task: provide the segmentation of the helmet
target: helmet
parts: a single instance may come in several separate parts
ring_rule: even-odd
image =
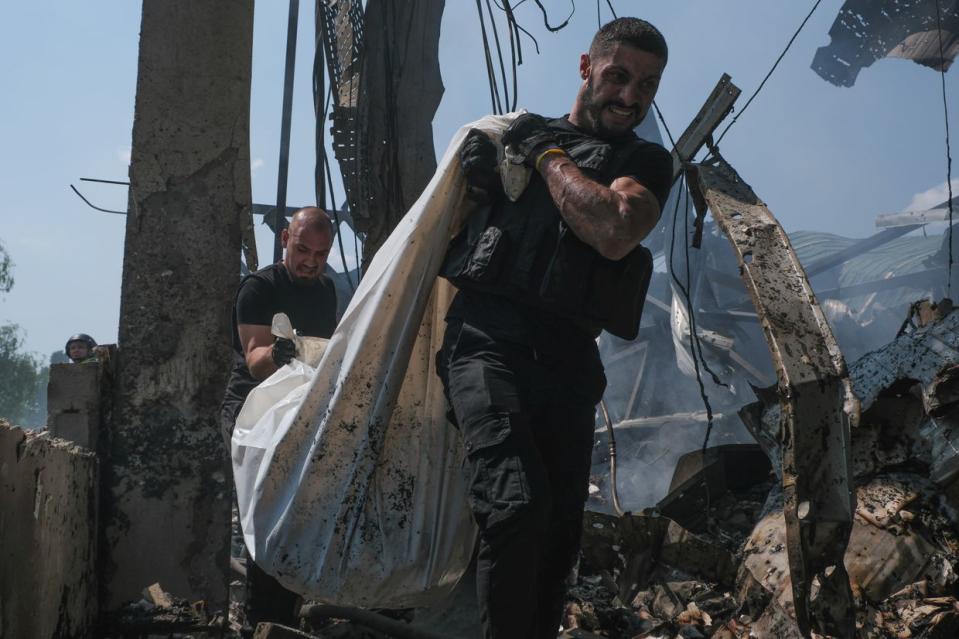
[[[97,344],[91,336],[83,333],[79,333],[70,337],[67,341],[64,348],[64,352],[69,352],[69,344],[76,341],[84,342],[91,351]]]

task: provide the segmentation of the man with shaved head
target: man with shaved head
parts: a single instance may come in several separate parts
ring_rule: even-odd
[[[271,333],[272,317],[277,313],[285,313],[298,333],[305,336],[330,338],[336,326],[336,295],[333,281],[323,275],[333,240],[333,226],[327,214],[320,208],[308,207],[296,211],[288,228],[282,231],[281,241],[285,251],[283,260],[249,275],[242,280],[236,293],[233,310],[233,332],[234,364],[221,409],[221,425],[229,442],[236,418],[249,392],[262,381],[293,359],[295,352],[293,341],[274,337]],[[270,621],[296,627],[299,598],[257,567],[248,557],[246,615],[252,629],[260,622]]]

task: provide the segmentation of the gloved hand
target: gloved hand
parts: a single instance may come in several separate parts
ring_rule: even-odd
[[[501,179],[497,171],[497,164],[498,152],[495,143],[483,132],[477,129],[471,129],[468,133],[459,155],[461,164],[467,181],[467,193],[470,199],[483,203],[489,203],[499,199],[503,192]]]
[[[294,359],[296,350],[294,342],[289,339],[279,337],[275,337],[271,353],[271,357],[277,367],[281,367]]]
[[[515,118],[503,135],[502,141],[504,145],[512,147],[512,151],[528,166],[535,168],[537,158],[545,151],[551,148],[559,148],[554,133],[547,125],[547,120],[538,114],[526,113]]]

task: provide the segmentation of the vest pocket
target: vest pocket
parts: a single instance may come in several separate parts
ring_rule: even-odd
[[[464,277],[479,283],[487,283],[496,279],[502,268],[508,250],[507,237],[499,227],[490,226],[483,231],[470,256],[463,273]]]

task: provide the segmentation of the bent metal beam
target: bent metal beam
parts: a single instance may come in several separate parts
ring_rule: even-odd
[[[730,166],[717,154],[711,163],[688,166],[690,186],[696,199],[706,202],[719,225],[731,242],[739,260],[741,274],[752,299],[776,367],[782,412],[780,435],[783,458],[782,477],[785,499],[787,544],[797,622],[807,637],[811,630],[834,636],[854,637],[855,623],[852,596],[843,558],[851,530],[856,498],[850,488],[850,431],[859,421],[859,402],[852,390],[843,356],[786,234],[772,213]]]

